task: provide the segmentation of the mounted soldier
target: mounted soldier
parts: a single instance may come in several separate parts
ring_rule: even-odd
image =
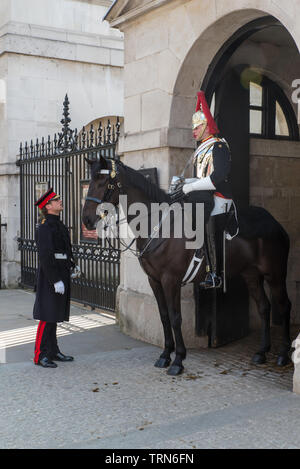
[[[213,118],[207,103],[204,92],[199,91],[196,108],[192,118],[193,137],[197,141],[198,146],[192,157],[194,168],[194,178],[184,179],[181,189],[184,195],[184,202],[189,202],[194,205],[197,203],[204,203],[204,213],[206,228],[206,237],[208,263],[207,270],[207,275],[205,281],[200,284],[206,288],[214,288],[222,286],[222,278],[216,274],[217,268],[215,238],[214,233],[214,221],[211,217],[228,212],[232,203],[232,196],[229,178],[231,163],[231,159],[229,147],[225,139],[218,138],[219,130]],[[177,200],[175,196],[172,200]]]
[[[230,239],[230,248],[226,250],[226,275],[229,280],[241,275],[248,288],[250,294],[255,301],[262,320],[261,344],[259,349],[252,358],[253,363],[265,363],[271,346],[270,323],[270,315],[271,305],[267,298],[264,288],[264,281],[268,282],[272,299],[272,318],[275,324],[282,325],[282,336],[277,365],[283,366],[289,363],[290,337],[289,325],[291,304],[287,295],[286,282],[289,247],[289,237],[281,225],[264,208],[251,206],[239,213],[239,230],[229,238],[227,236],[232,230],[227,225],[222,233],[226,232],[226,239]],[[136,255],[144,271],[148,276],[148,280],[156,299],[164,333],[164,349],[154,366],[161,368],[169,367],[168,374],[175,376],[183,371],[183,361],[186,357],[186,349],[182,335],[181,288],[182,284],[193,282],[197,287],[203,281],[209,282],[203,256],[199,259],[194,249],[188,249],[186,245],[187,237],[163,237],[158,231],[158,245],[153,249],[149,249],[149,239],[136,235]],[[147,204],[168,202],[172,206],[173,198],[138,172],[122,163],[100,156],[100,159],[86,160],[91,167],[91,180],[82,213],[82,221],[88,230],[94,230],[100,218],[98,206],[108,202],[118,207],[122,194],[126,195],[131,202]],[[207,147],[207,155],[210,150],[210,168],[203,165],[207,170],[203,177],[185,181],[184,188],[187,195],[198,194],[201,203],[201,195],[209,194],[212,202],[217,196],[222,202],[218,205],[211,202],[206,209],[207,218],[214,219],[228,219],[227,214],[223,215],[231,201],[227,177],[230,159],[226,143],[209,135],[212,145]],[[193,260],[198,263],[196,274],[184,281]],[[196,152],[196,157],[200,170],[205,153],[200,145]],[[219,160],[224,155],[227,169],[218,178]],[[236,319],[243,312],[238,305],[234,304],[233,308]],[[170,358],[174,350],[176,355],[172,364]],[[128,210],[124,220],[130,221]],[[182,187],[178,192],[183,195]],[[209,335],[209,325],[206,330]],[[199,127],[195,121],[195,128]],[[214,213],[221,213],[214,217]],[[204,122],[206,128],[208,123]]]

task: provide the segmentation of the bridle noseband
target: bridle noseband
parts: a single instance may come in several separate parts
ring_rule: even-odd
[[[120,192],[120,190],[122,187],[121,182],[117,180],[116,185],[114,179],[118,176],[119,172],[116,166],[116,162],[113,160],[111,160],[111,169],[102,169],[96,173],[99,174],[109,174],[109,181],[107,185],[107,188],[105,192],[102,200],[94,197],[87,196],[85,200],[94,202],[98,204],[101,204],[105,202],[108,202],[116,186]],[[127,251],[131,246],[135,240],[133,239],[131,242],[122,252]],[[109,238],[106,238],[109,245],[112,249],[116,248],[110,244]],[[103,214],[100,218],[105,218],[107,214]]]
[[[101,204],[109,201],[116,187],[121,190],[121,183],[117,180],[116,185],[114,180],[118,174],[118,171],[116,167],[116,162],[113,160],[111,160],[111,170],[109,169],[102,169],[96,173],[101,175],[105,174],[109,174],[109,179],[106,190],[105,192],[102,200],[95,197],[87,196],[85,200],[94,202],[98,204]]]
[[[116,162],[113,160],[111,160],[111,169],[101,169],[96,173],[102,175],[109,174],[109,179],[105,193],[102,200],[95,197],[87,196],[85,200],[88,201],[94,202],[97,204],[101,204],[109,201],[116,187],[120,191],[122,188],[121,182],[114,179],[118,176],[119,172],[116,166]],[[133,238],[129,245],[126,246],[120,239],[120,243],[126,248],[119,252],[124,252],[129,249],[132,253],[135,253],[136,257],[141,258],[145,254],[147,249],[157,234],[158,230],[161,225],[162,220],[158,226],[154,227],[154,231],[151,233],[150,238],[144,247],[141,252],[138,253],[136,249],[135,252],[131,247],[136,238]],[[109,245],[113,250],[115,247],[111,245],[108,236],[107,241]],[[108,212],[104,212],[101,216],[102,219],[106,217]],[[119,221],[116,223],[120,224]]]

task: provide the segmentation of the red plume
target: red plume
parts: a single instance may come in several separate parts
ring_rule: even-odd
[[[207,124],[210,134],[218,134],[219,130],[215,121],[211,113],[206,100],[205,95],[203,91],[201,91],[197,93],[197,101],[196,110],[195,112],[199,111],[199,110],[203,112],[206,118],[207,122]]]

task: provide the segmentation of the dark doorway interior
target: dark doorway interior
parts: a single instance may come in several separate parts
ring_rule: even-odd
[[[250,141],[249,102],[249,88],[241,78],[243,71],[245,67],[233,67],[227,66],[233,54],[250,36],[258,32],[265,31],[274,26],[283,27],[276,19],[270,16],[265,16],[246,25],[239,29],[221,48],[210,65],[201,87],[205,93],[209,103],[214,99],[214,112],[216,120],[221,131],[221,136],[227,140],[231,148],[232,166],[231,179],[234,198],[237,208],[243,208],[249,206],[249,145]],[[249,299],[247,289],[241,276],[227,282],[227,294],[219,290],[204,291],[195,286],[196,318],[196,332],[200,335],[208,334],[210,346],[216,347],[244,337],[249,333]],[[297,140],[300,136],[292,132],[294,136]]]

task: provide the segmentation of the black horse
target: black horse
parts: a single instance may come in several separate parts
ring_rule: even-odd
[[[229,247],[226,252],[227,278],[240,274],[246,282],[250,295],[254,298],[262,323],[262,336],[259,350],[252,359],[252,363],[261,364],[266,362],[266,354],[270,349],[270,316],[271,306],[264,289],[264,279],[270,286],[273,316],[276,312],[277,322],[282,325],[282,338],[277,364],[283,366],[289,363],[290,337],[290,302],[287,294],[286,283],[287,265],[289,249],[289,238],[280,224],[263,208],[250,208],[240,219],[252,234],[244,233],[241,229],[239,235],[228,241]],[[183,361],[187,355],[181,329],[181,291],[182,281],[194,254],[194,249],[186,249],[187,238],[183,238],[155,239],[152,244],[147,237],[136,238],[137,249],[140,253],[139,260],[142,267],[148,276],[148,280],[156,298],[163,327],[165,341],[164,350],[154,365],[161,368],[169,367],[168,374],[177,375],[183,371]],[[137,171],[119,162],[102,158],[98,160],[86,160],[91,166],[91,180],[82,215],[82,220],[88,230],[94,229],[100,218],[96,213],[99,203],[108,202],[117,207],[120,194],[127,194],[128,208],[132,203],[140,202],[149,206],[154,202],[171,204],[172,200],[169,195],[147,179]],[[204,261],[193,281],[197,283],[204,280],[206,274]],[[171,361],[170,356],[174,350],[177,355],[169,368]]]

